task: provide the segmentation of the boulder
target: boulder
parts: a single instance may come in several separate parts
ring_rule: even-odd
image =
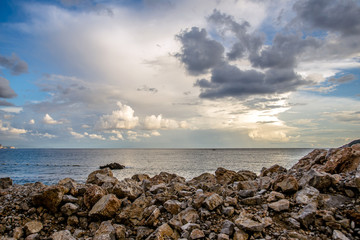
[[[223,198],[219,195],[215,193],[211,195],[205,199],[204,203],[207,208],[207,209],[212,210],[213,210],[219,206],[223,204]]]
[[[225,234],[230,236],[233,235],[235,227],[235,224],[232,222],[228,220],[225,220],[222,225],[221,233]]]
[[[274,184],[274,190],[276,191],[280,191],[284,193],[293,193],[297,191],[299,187],[298,183],[295,177],[291,175],[280,175],[276,180]]]
[[[106,169],[97,170],[89,174],[86,183],[89,183],[101,186],[103,184],[106,182],[112,183],[114,185],[118,180],[114,177],[112,171],[108,168],[104,168]]]
[[[179,237],[178,233],[171,228],[166,222],[159,227],[147,238],[145,239],[149,240],[153,240],[174,239],[179,239]]]
[[[272,219],[268,217],[262,218],[256,216],[248,213],[246,211],[242,211],[239,216],[235,221],[236,226],[246,231],[257,232],[262,232],[266,227],[271,225],[272,223]]]
[[[190,238],[191,240],[200,239],[204,238],[205,236],[204,232],[202,230],[198,229],[195,229],[191,231]]]
[[[72,235],[69,230],[61,230],[63,231],[59,231],[52,234],[51,237],[52,240],[76,240]]]
[[[104,189],[99,186],[95,185],[90,185],[86,190],[86,191],[84,194],[84,203],[87,208],[92,208],[94,204],[100,200],[106,193]]]
[[[67,194],[70,193],[72,195],[77,195],[78,189],[77,190],[77,185],[76,181],[70,178],[66,178],[61,180],[58,182],[58,185],[60,185],[64,187],[65,188],[65,192],[63,193]]]
[[[278,200],[283,199],[285,198],[284,194],[280,193],[281,192],[271,191],[267,199],[268,202],[273,202]]]
[[[258,181],[254,180],[248,180],[246,181],[240,181],[237,186],[237,189],[240,190],[253,190],[257,191],[259,187],[259,185]]]
[[[326,159],[327,160],[323,167],[321,169],[322,171],[333,174],[338,173],[345,173],[350,172],[356,170],[360,163],[360,144],[354,144],[350,146],[352,147],[345,147],[334,149],[329,150]]]
[[[100,169],[108,168],[112,170],[117,169],[124,169],[125,167],[125,166],[118,163],[111,163],[109,164],[108,164],[100,166]]]
[[[309,204],[300,210],[296,218],[301,224],[307,228],[314,222],[317,208],[316,207],[316,206],[312,204]]]
[[[107,221],[103,221],[100,225],[93,238],[93,240],[115,240],[115,229],[111,223],[111,220]]]
[[[7,177],[5,178],[0,178],[0,189],[5,189],[10,187],[11,185],[12,187],[13,182],[11,178]]]
[[[304,187],[307,185],[309,185],[321,191],[326,189],[330,187],[332,185],[333,179],[331,175],[323,172],[320,172],[314,169],[312,169],[304,175],[300,180],[300,184],[303,188]]]
[[[134,200],[139,196],[141,195],[143,191],[142,189],[135,180],[130,179],[126,179],[116,183],[117,184],[113,187],[112,192],[119,198],[127,198],[133,201]]]
[[[319,201],[323,208],[327,209],[332,208],[339,208],[349,202],[351,202],[351,198],[349,198],[345,196],[337,194],[336,195],[328,194],[320,194]]]
[[[120,207],[122,202],[113,194],[109,194],[104,196],[92,207],[92,208],[89,213],[90,218],[91,217],[97,217],[103,219],[110,218],[114,216],[117,211]]]
[[[288,210],[290,205],[289,201],[285,199],[283,199],[276,202],[273,202],[267,205],[269,206],[269,207],[275,211],[279,212],[281,211]]]
[[[34,205],[37,206],[42,206],[48,209],[53,212],[56,212],[58,207],[60,204],[63,198],[65,189],[61,186],[52,186],[47,188],[41,193],[34,195],[32,199]]]
[[[130,222],[134,225],[136,226],[140,224],[144,217],[144,213],[145,209],[149,206],[152,199],[151,197],[147,197],[144,195],[142,195],[139,197],[132,203],[123,208],[120,213],[116,218],[118,222],[122,223],[126,222]]]
[[[182,211],[177,215],[173,218],[177,218],[182,224],[191,223],[196,223],[199,218],[199,215],[197,211],[193,208],[190,207]]]
[[[295,196],[296,202],[299,204],[304,204],[306,205],[312,203],[317,203],[320,193],[316,188],[310,186],[306,186],[305,188],[297,192]]]
[[[283,167],[276,164],[277,165],[274,165],[269,168],[264,168],[261,170],[260,177],[266,177],[264,176],[272,177],[274,175],[283,174],[287,172],[286,168]]]
[[[176,200],[167,200],[163,205],[166,210],[172,214],[175,215],[179,213],[181,208],[181,202],[180,202]]]

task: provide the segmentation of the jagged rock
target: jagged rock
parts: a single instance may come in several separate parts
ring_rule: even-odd
[[[305,188],[297,192],[295,196],[296,202],[299,204],[308,204],[312,203],[317,202],[320,193],[319,192],[316,188],[310,186],[306,186]]]
[[[240,229],[236,227],[235,228],[235,232],[233,238],[233,240],[247,240],[249,236],[247,233]]]
[[[199,218],[199,216],[196,210],[190,207],[182,211],[176,216],[174,217],[177,217],[179,221],[183,224],[190,223],[195,223]]]
[[[289,201],[285,199],[283,199],[276,202],[273,202],[267,205],[270,207],[270,208],[278,212],[286,210],[288,210],[290,205]]]
[[[151,226],[155,226],[157,224],[159,216],[161,215],[160,210],[155,206],[157,205],[153,205],[145,209],[144,216],[147,217],[147,218],[144,223],[146,225]]]
[[[282,175],[275,181],[274,186],[274,190],[276,191],[280,191],[284,193],[292,193],[297,191],[299,187],[298,183],[295,177],[290,175]]]
[[[77,216],[73,215],[71,216],[69,216],[67,220],[67,224],[70,226],[77,226],[79,224],[79,220]]]
[[[346,235],[342,233],[342,232],[338,230],[334,230],[333,232],[332,239],[335,240],[350,240],[349,238],[345,236]]]
[[[354,181],[357,188],[360,189],[360,163],[359,165],[356,172]]]
[[[43,224],[39,221],[29,221],[31,222],[27,222],[24,227],[26,234],[27,235],[28,235],[40,232],[42,230],[43,226]]]
[[[93,240],[115,240],[115,229],[111,223],[111,220],[107,221],[103,221],[100,225],[93,238]]]
[[[324,162],[327,154],[327,150],[321,149],[316,149],[314,150],[302,158],[290,169],[290,171],[299,172],[304,172],[308,171],[316,164],[320,164]]]
[[[255,195],[256,191],[257,190],[251,189],[253,190],[239,190],[238,195],[243,198],[253,197]]]
[[[239,228],[244,230],[246,231],[259,232],[263,231],[266,227],[272,224],[272,219],[268,217],[263,218],[257,217],[244,211],[243,211],[235,221],[235,223]]]
[[[179,238],[179,237],[178,233],[171,228],[166,222],[159,227],[147,238],[145,239],[150,240],[155,240],[174,239],[174,240]]]
[[[149,175],[145,174],[136,174],[134,175],[130,178],[138,182],[142,182],[144,180],[150,180],[150,179]]]
[[[205,237],[205,235],[203,231],[199,229],[195,229],[193,230],[192,230],[190,235],[190,239],[194,240],[197,239],[201,239]]]
[[[304,207],[304,208],[300,210],[298,215],[297,218],[300,222],[301,224],[307,228],[309,227],[309,225],[313,223],[315,219],[316,211],[316,206],[312,205],[314,204],[309,204]]]
[[[240,181],[237,186],[238,186],[238,190],[256,190],[254,191],[258,190],[259,186],[259,185],[258,181],[254,180],[249,180],[245,181]]]
[[[200,229],[200,225],[198,224],[192,223],[188,223],[184,225],[181,227],[182,232],[183,231],[191,232],[193,229]]]
[[[97,170],[89,174],[86,183],[89,183],[94,184],[100,186],[106,182],[108,182],[114,185],[118,180],[114,177],[112,171],[108,168],[104,168],[106,169]]]
[[[327,209],[330,208],[338,208],[347,203],[351,201],[351,199],[342,195],[320,194],[320,202],[323,207]]]
[[[58,185],[60,185],[64,187],[65,189],[64,193],[66,194],[70,193],[72,195],[77,195],[77,185],[76,181],[70,178],[66,178],[61,180],[58,182]]]
[[[257,196],[246,198],[241,201],[242,204],[247,205],[260,205],[262,203],[262,199],[261,196],[257,195]]]
[[[87,208],[92,208],[94,204],[100,200],[106,193],[105,190],[100,187],[96,185],[92,185],[87,188],[85,193],[84,194],[84,203]]]
[[[104,196],[92,207],[92,208],[89,213],[89,216],[94,217],[105,218],[109,218],[113,217],[118,209],[120,208],[121,204],[121,200],[120,200],[113,194],[109,194]]]
[[[334,174],[335,173],[345,173],[353,171],[357,169],[359,165],[360,161],[360,153],[359,149],[360,144],[355,144],[350,147],[346,147],[334,149],[329,150],[329,152],[326,158],[327,160],[326,162],[321,169],[321,170],[325,172]]]
[[[56,212],[58,207],[60,204],[64,195],[64,187],[60,186],[52,186],[50,187],[49,187],[43,192],[34,196],[32,200],[34,205],[37,206],[43,206],[53,212]]]
[[[263,168],[261,171],[260,176],[263,177],[267,176],[272,177],[273,175],[282,174],[286,173],[287,172],[286,168],[283,167],[276,164],[277,165],[270,166],[272,167],[265,169],[267,168]]]
[[[181,202],[180,202],[176,200],[167,200],[163,205],[165,209],[169,212],[174,215],[178,214],[181,208]]]
[[[24,232],[22,227],[16,227],[13,232],[13,238],[16,239],[20,239],[22,236],[23,238]]]
[[[166,188],[167,187],[165,183],[159,183],[161,184],[154,185],[148,190],[153,193],[157,193],[161,191],[164,191]]]
[[[52,234],[51,237],[52,240],[76,240],[71,234],[69,230],[61,230],[63,231],[59,231]]]
[[[100,169],[108,168],[112,170],[117,169],[124,169],[125,167],[125,166],[118,163],[111,163],[109,164],[108,164],[100,166]]]
[[[218,240],[229,240],[229,238],[230,240],[229,235],[222,233],[221,232],[218,236]]]
[[[185,178],[178,176],[178,175],[165,172],[161,172],[160,174],[156,175],[152,178],[149,180],[153,183],[151,184],[158,184],[163,183],[168,184],[172,182],[185,182]]]
[[[11,185],[12,187],[13,182],[11,178],[7,177],[5,178],[0,178],[0,189],[6,189],[10,187]]]
[[[137,230],[137,234],[136,239],[144,239],[152,233],[154,232],[154,230],[150,228],[146,227],[138,227]]]
[[[24,239],[27,240],[38,240],[40,237],[38,233],[36,233],[34,234],[29,235]]]
[[[64,195],[62,199],[63,202],[68,203],[77,203],[79,199],[71,195]]]
[[[317,170],[313,169],[312,169],[300,179],[300,185],[304,187],[308,184],[309,185],[316,188],[316,189],[320,190],[320,191],[328,188],[332,185],[333,179],[331,175],[326,173],[318,172]]]
[[[119,198],[126,198],[126,197],[131,200],[135,200],[137,197],[141,195],[143,191],[142,189],[135,180],[130,179],[126,179],[124,180],[119,182],[113,187],[112,192]]]
[[[228,184],[234,183],[236,181],[243,181],[252,180],[256,179],[256,174],[250,171],[242,170],[237,172],[220,167],[215,172],[215,176],[218,183],[223,185]]]
[[[115,233],[116,239],[121,240],[125,240],[126,238],[126,227],[123,225],[114,224],[113,226],[115,229]]]
[[[210,210],[212,210],[216,208],[222,204],[223,204],[223,198],[219,195],[215,193],[211,195],[205,199],[204,203],[206,207]]]
[[[134,202],[122,209],[120,213],[116,218],[118,222],[122,223],[128,221],[132,223],[134,225],[138,225],[141,221],[143,218],[144,212],[146,207],[147,208],[148,207],[151,200],[151,198],[144,195],[139,196]]]
[[[68,216],[69,216],[77,212],[79,208],[80,207],[72,203],[67,203],[60,208],[61,212]]]
[[[233,215],[235,211],[234,207],[230,206],[229,207],[225,207],[222,209],[222,213],[227,216],[229,216],[229,217]]]
[[[233,235],[235,227],[235,224],[232,222],[228,220],[225,220],[222,225],[221,233],[225,234],[230,236]]]
[[[272,202],[282,199],[286,198],[285,197],[283,194],[275,191],[274,191],[270,192],[270,193],[267,199],[268,202]]]

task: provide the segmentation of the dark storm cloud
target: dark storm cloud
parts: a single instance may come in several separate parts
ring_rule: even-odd
[[[2,77],[0,77],[0,98],[12,98],[17,96],[17,95],[11,87],[10,88],[9,82],[8,80]]]
[[[319,47],[321,43],[316,39],[312,37],[309,37],[303,40],[300,35],[287,35],[277,34],[274,39],[272,46],[264,50],[258,55],[253,54],[250,58],[251,63],[255,67],[268,68],[294,68],[297,64],[297,58],[302,52],[308,48],[314,48]]]
[[[177,56],[185,66],[189,73],[195,75],[206,73],[209,69],[214,67],[219,64],[223,60],[224,48],[220,43],[214,40],[208,38],[206,30],[194,27],[190,30],[184,31],[180,34],[176,36],[182,44],[181,52],[176,54],[176,58]]]
[[[248,29],[250,25],[246,20],[241,23],[236,22],[233,17],[222,13],[215,9],[212,14],[208,18],[208,22],[213,25],[217,29],[219,33],[223,35],[227,32],[231,32],[236,40],[232,46],[230,52],[226,53],[229,60],[233,60],[240,59],[248,55],[252,55],[257,53],[263,44],[264,40],[264,36],[261,34],[252,34],[248,33]]]
[[[29,72],[28,71],[28,67],[27,63],[19,58],[16,54],[12,54],[10,57],[2,56],[0,54],[0,66],[1,66],[9,70],[12,75],[18,75]]]
[[[236,66],[225,63],[212,70],[212,75],[210,81],[205,79],[198,80],[194,85],[201,88],[200,98],[212,98],[235,97],[246,97],[251,95],[266,94],[278,94],[296,90],[300,86],[307,84],[309,83],[304,80],[292,70],[286,69],[270,69],[264,73],[254,70],[250,70],[242,71]]]
[[[329,81],[336,84],[336,83],[340,84],[350,82],[354,80],[355,80],[355,76],[353,74],[349,74],[338,78],[331,78]]]
[[[359,1],[349,0],[340,0],[336,1],[322,0],[302,0],[295,3],[293,7],[297,15],[297,19],[309,25],[314,28],[319,29],[323,29],[338,32],[344,35],[354,35],[360,34],[360,6]]]

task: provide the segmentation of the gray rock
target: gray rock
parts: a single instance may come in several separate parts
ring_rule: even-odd
[[[235,225],[234,223],[228,220],[225,220],[222,226],[221,233],[231,236],[232,234],[233,236]]]
[[[349,238],[345,236],[346,235],[342,233],[342,232],[338,230],[334,230],[333,232],[332,239],[335,240],[350,240]]]
[[[51,237],[52,240],[76,240],[71,234],[69,230],[61,230],[63,231],[59,231],[52,234]]]
[[[235,221],[236,226],[237,226],[241,229],[245,230],[246,231],[259,232],[263,231],[266,227],[272,224],[272,219],[268,217],[263,218],[255,217],[254,215],[246,213],[244,210]]]
[[[69,216],[77,212],[79,208],[80,207],[72,203],[67,203],[60,208],[60,209],[62,213],[68,216]]]
[[[308,204],[312,203],[317,202],[318,198],[319,198],[320,192],[315,188],[310,186],[306,186],[305,188],[297,192],[295,196],[296,202],[299,204]]]
[[[297,218],[300,222],[301,224],[307,228],[314,222],[316,213],[316,206],[312,205],[314,204],[308,204],[310,205],[306,205],[304,208],[300,210]]]

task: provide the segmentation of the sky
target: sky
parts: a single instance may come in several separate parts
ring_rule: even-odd
[[[360,1],[353,0],[129,0],[0,0],[0,144],[24,148],[258,148],[297,147],[302,148],[337,147],[360,137]]]

